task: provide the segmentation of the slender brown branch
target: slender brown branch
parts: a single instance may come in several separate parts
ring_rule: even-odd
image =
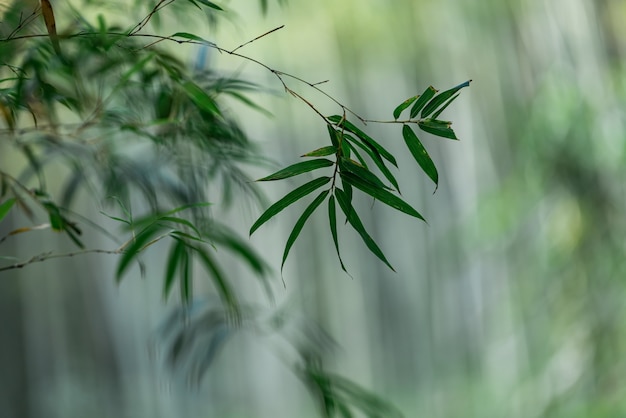
[[[245,43],[240,45],[231,51],[230,52],[231,54],[243,47],[263,37],[281,29],[285,26],[284,24],[260,35],[253,39]]]
[[[39,254],[34,256],[27,260],[9,265],[0,267],[0,272],[17,269],[20,269],[31,264],[41,262],[52,259],[73,257],[75,256],[98,253],[96,254],[102,254],[119,255],[124,251],[119,249],[114,250],[92,249],[88,250],[83,250],[74,252],[64,253],[60,253],[56,254],[49,252]]]

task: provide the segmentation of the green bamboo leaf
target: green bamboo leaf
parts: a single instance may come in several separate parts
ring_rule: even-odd
[[[432,115],[432,119],[437,119],[442,112],[458,97],[459,97],[460,93],[457,93],[457,94],[453,96],[438,110]]]
[[[300,217],[297,221],[288,239],[284,250],[283,257],[281,265],[281,272],[287,258],[289,252],[292,246],[295,242],[306,222],[310,216],[324,200],[328,194],[330,190],[325,190],[317,196],[315,200],[306,208]]]
[[[166,271],[164,281],[164,288],[163,295],[164,299],[167,299],[175,278],[176,270],[183,256],[183,252],[185,251],[185,245],[183,241],[175,238],[175,242],[172,244],[168,258],[168,262],[166,267]]]
[[[11,198],[0,204],[0,222],[2,221],[4,217],[8,214],[13,206],[16,202],[16,198]]]
[[[213,99],[203,90],[196,84],[188,80],[181,84],[188,96],[200,109],[213,114],[221,114],[219,109],[217,105]]]
[[[431,119],[425,119],[418,122],[418,126],[424,131],[440,137],[443,137],[451,139],[458,140],[451,126],[451,122],[447,121],[443,121]]]
[[[279,180],[291,177],[308,172],[314,170],[327,167],[334,165],[334,162],[327,159],[316,159],[297,163],[287,167],[271,175],[257,180],[258,181],[270,181]]]
[[[119,282],[133,259],[135,258],[156,235],[162,231],[163,227],[159,225],[155,224],[146,228],[136,235],[135,239],[129,244],[120,258],[116,272],[116,280]]]
[[[42,202],[42,204],[47,211],[49,216],[50,223],[53,230],[57,231],[61,231],[65,229],[65,223],[59,209],[56,205],[51,202]]]
[[[424,220],[420,213],[418,212],[407,203],[400,198],[388,191],[379,187],[377,187],[369,183],[349,172],[345,173],[340,173],[343,180],[380,201],[400,211],[419,219]]]
[[[327,128],[331,142],[335,149],[339,149],[339,143],[338,132],[334,129],[332,125],[328,124],[327,123]]]
[[[351,141],[345,141],[345,142],[350,148],[352,152],[357,158],[359,161],[359,162],[364,168],[369,169],[367,164],[359,152],[350,142]]]
[[[320,177],[304,184],[289,193],[268,208],[256,221],[251,228],[249,234],[251,235],[262,225],[274,216],[293,203],[331,181],[331,177]]]
[[[309,152],[307,153],[302,155],[301,157],[319,157],[331,155],[336,153],[337,149],[336,147],[332,146],[325,146]]]
[[[193,34],[185,32],[178,32],[170,36],[173,37],[171,38],[178,37],[183,38],[200,42],[210,45],[214,46],[216,45],[212,42],[208,41],[203,38]]]
[[[193,274],[192,265],[192,254],[187,251],[183,251],[181,255],[181,259],[179,263],[180,269],[180,277],[179,281],[180,289],[180,295],[182,302],[186,305],[188,305],[192,297],[193,285],[192,272]]]
[[[240,311],[239,305],[234,291],[231,287],[220,267],[206,249],[189,245],[189,248],[195,250],[205,268],[210,272],[213,281],[223,301],[235,314],[239,315]]]
[[[331,233],[333,239],[337,254],[342,270],[347,273],[347,272],[340,254],[336,221],[336,210],[335,199],[333,195],[331,195],[328,202],[329,224],[330,225]]]
[[[377,142],[362,131],[353,124],[347,120],[338,115],[334,115],[327,118],[329,120],[337,124],[337,126],[345,129],[354,134],[369,146],[374,148],[381,156],[390,162],[397,167],[397,163],[394,157],[383,147]]]
[[[435,95],[437,91],[433,86],[429,86],[419,97],[417,101],[413,105],[410,112],[410,117],[415,118],[419,112],[434,95]]]
[[[435,165],[421,142],[412,129],[408,125],[404,125],[402,131],[405,142],[411,153],[420,166],[436,185],[436,189],[438,186],[438,173]]]
[[[407,99],[395,108],[393,112],[394,119],[397,120],[403,111],[411,105],[414,101],[418,99],[419,95],[418,95]]]
[[[223,8],[212,2],[205,0],[194,0],[210,8],[212,8],[216,10],[223,11]]]
[[[344,192],[340,188],[335,188],[335,195],[343,212],[352,226],[359,234],[369,250],[388,266],[391,270],[395,272],[395,270],[387,260],[383,253],[378,246],[365,229],[361,221]]]
[[[342,157],[339,161],[339,166],[342,172],[346,171],[351,173],[370,183],[375,186],[386,189],[392,190],[382,182],[374,173],[352,160],[348,159]]]
[[[440,106],[454,95],[458,91],[463,88],[469,86],[472,80],[469,80],[439,94],[430,101],[424,108],[421,113],[421,118],[426,118],[432,113]]]
[[[362,143],[351,136],[344,133],[344,137],[353,144],[364,150],[387,179],[394,187],[396,190],[400,191],[398,183],[394,176],[386,166],[382,158],[376,149],[367,146]]]

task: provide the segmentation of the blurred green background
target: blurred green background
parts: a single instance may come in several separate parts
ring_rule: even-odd
[[[395,275],[367,251],[356,235],[344,232],[341,244],[346,264],[354,279],[341,273],[324,216],[314,216],[295,246],[284,270],[285,289],[278,275],[282,247],[299,213],[294,209],[266,226],[250,240],[276,269],[276,304],[303,329],[318,323],[338,342],[328,359],[332,369],[383,395],[410,417],[626,417],[626,219],[623,212],[626,197],[626,3],[621,0],[320,0],[313,2],[290,0],[283,9],[271,3],[269,15],[262,19],[257,6],[239,0],[228,3],[239,17],[216,28],[199,24],[194,32],[230,48],[284,23],[285,28],[245,47],[241,52],[311,82],[331,80],[320,87],[368,119],[389,119],[396,104],[432,85],[441,90],[472,78],[473,83],[443,115],[452,121],[460,143],[424,135],[423,141],[440,170],[440,187],[433,196],[433,186],[403,149],[398,126],[368,124],[369,131],[399,157],[400,181],[405,199],[425,215],[428,226],[365,199],[358,201],[365,222],[396,269]],[[198,388],[164,371],[158,350],[150,342],[168,307],[161,302],[160,271],[141,281],[137,272],[117,287],[112,279],[114,260],[89,255],[81,259],[55,260],[0,276],[0,417],[314,417],[317,407],[299,381],[282,365],[271,340],[262,343],[244,334],[231,340]],[[254,97],[275,115],[272,119],[248,110],[234,110],[252,139],[284,166],[324,143],[325,128],[307,106],[284,93],[273,75],[229,56],[211,53],[208,63],[225,72],[236,71],[268,87],[272,94]],[[245,233],[260,212],[244,198],[227,213],[216,213]],[[327,99],[304,86],[296,88],[326,114],[339,112]],[[259,185],[271,200],[280,197],[296,183]],[[189,22],[171,22],[172,29],[192,32]],[[193,63],[198,49],[177,47]],[[29,254],[27,241],[14,246],[14,253]]]

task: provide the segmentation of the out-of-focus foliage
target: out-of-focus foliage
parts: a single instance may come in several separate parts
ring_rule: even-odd
[[[363,240],[369,250],[393,270],[390,263],[367,230],[352,204],[354,188],[409,216],[424,220],[423,216],[401,197],[399,185],[389,165],[397,166],[396,158],[384,145],[364,131],[366,123],[402,124],[402,137],[415,160],[436,186],[439,180],[437,169],[413,127],[442,138],[457,139],[450,122],[438,118],[469,81],[438,94],[432,86],[395,107],[392,120],[366,120],[327,94],[343,114],[324,117],[315,106],[287,82],[298,83],[323,94],[322,88],[235,51],[281,28],[272,30],[230,51],[193,33],[178,31],[171,35],[154,34],[169,11],[180,17],[199,11],[213,25],[228,13],[227,6],[204,0],[139,2],[130,8],[134,21],[109,22],[103,13],[89,19],[87,11],[98,11],[99,3],[85,2],[83,10],[68,5],[61,14],[54,3],[43,0],[25,14],[21,3],[5,12],[0,39],[0,111],[3,122],[1,148],[19,163],[0,169],[0,221],[14,210],[27,215],[33,223],[11,230],[0,242],[19,239],[22,233],[38,234],[47,229],[63,233],[78,249],[68,253],[44,252],[0,267],[1,272],[56,258],[95,253],[119,256],[115,276],[120,282],[136,262],[144,273],[143,253],[157,243],[170,245],[162,265],[164,299],[177,287],[182,304],[163,326],[168,363],[177,368],[187,364],[189,379],[198,383],[229,336],[244,330],[257,331],[266,329],[281,336],[279,328],[263,322],[237,292],[236,280],[223,269],[215,251],[228,251],[255,273],[270,299],[269,269],[257,253],[226,224],[211,216],[211,202],[231,204],[235,190],[241,190],[261,204],[263,200],[245,173],[245,165],[265,163],[236,119],[237,109],[225,106],[226,97],[268,114],[248,96],[260,86],[237,77],[224,75],[202,65],[192,68],[161,43],[201,46],[252,63],[275,76],[287,92],[310,107],[314,116],[322,117],[331,143],[303,155],[310,159],[275,172],[259,181],[279,180],[322,169],[332,170],[329,176],[318,177],[298,187],[268,208],[251,227],[250,234],[291,204],[327,185],[304,210],[287,240],[282,265],[309,217],[327,200],[330,230],[342,268],[337,225],[338,208]],[[329,372],[323,366],[323,357],[309,342],[297,346],[288,364],[318,399],[322,415],[350,417],[357,409],[369,417],[401,415],[394,407],[348,380]],[[200,269],[212,284],[221,302],[220,308],[200,306],[194,294],[194,277]],[[71,207],[80,192],[87,192],[101,209],[100,218],[77,215]],[[93,227],[117,242],[115,249],[89,248],[83,237],[85,227]],[[120,232],[112,233],[100,223],[111,220],[118,224]],[[266,13],[269,2],[260,1],[260,8]],[[61,27],[59,16],[72,23]],[[398,120],[408,107],[411,116]],[[359,120],[361,129],[347,119]]]

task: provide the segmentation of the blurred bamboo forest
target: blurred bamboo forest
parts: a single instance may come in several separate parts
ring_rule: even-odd
[[[240,16],[215,28],[197,26],[198,35],[234,46],[285,23],[285,28],[247,47],[246,53],[278,69],[312,80],[330,80],[323,88],[370,119],[388,119],[395,104],[430,85],[449,86],[473,78],[472,86],[448,111],[460,143],[425,136],[423,140],[439,169],[440,181],[436,194],[399,143],[385,143],[398,156],[403,196],[422,212],[430,224],[416,223],[364,198],[359,202],[364,222],[384,249],[398,273],[387,270],[354,235],[344,234],[343,257],[354,279],[342,273],[321,215],[305,228],[284,269],[285,289],[277,272],[285,240],[299,213],[292,210],[250,240],[276,271],[272,284],[278,309],[295,324],[294,339],[321,326],[336,343],[324,341],[331,369],[386,397],[409,417],[626,417],[626,219],[623,215],[626,197],[626,3],[619,0],[356,0],[307,2],[291,0],[282,8],[270,2],[268,16],[260,20],[258,8],[235,1],[228,3]],[[153,332],[169,312],[149,265],[163,254],[147,256],[148,272],[144,281],[136,271],[117,286],[113,279],[115,262],[105,256],[51,261],[0,275],[0,410],[3,416],[38,417],[109,416],[132,417],[315,417],[317,405],[275,354],[277,341],[261,341],[244,333],[230,341],[198,388],[164,370]],[[272,118],[244,109],[237,115],[251,139],[283,166],[314,147],[324,133],[307,107],[283,94],[272,75],[217,53],[209,53],[208,63],[223,72],[235,72],[267,87],[268,93],[254,98],[274,114]],[[232,208],[214,215],[245,233],[260,211],[250,201],[236,199]],[[399,138],[397,126],[370,125],[378,138]],[[290,185],[260,184],[259,188],[275,201]],[[16,240],[11,253],[29,255],[29,240]],[[177,47],[190,63],[197,59],[198,49]],[[329,115],[333,105],[316,96],[310,98]],[[262,289],[246,288],[249,295],[263,301]],[[247,271],[232,263],[232,274],[246,276]],[[256,167],[252,177],[269,174]],[[2,224],[2,235],[12,227]]]

